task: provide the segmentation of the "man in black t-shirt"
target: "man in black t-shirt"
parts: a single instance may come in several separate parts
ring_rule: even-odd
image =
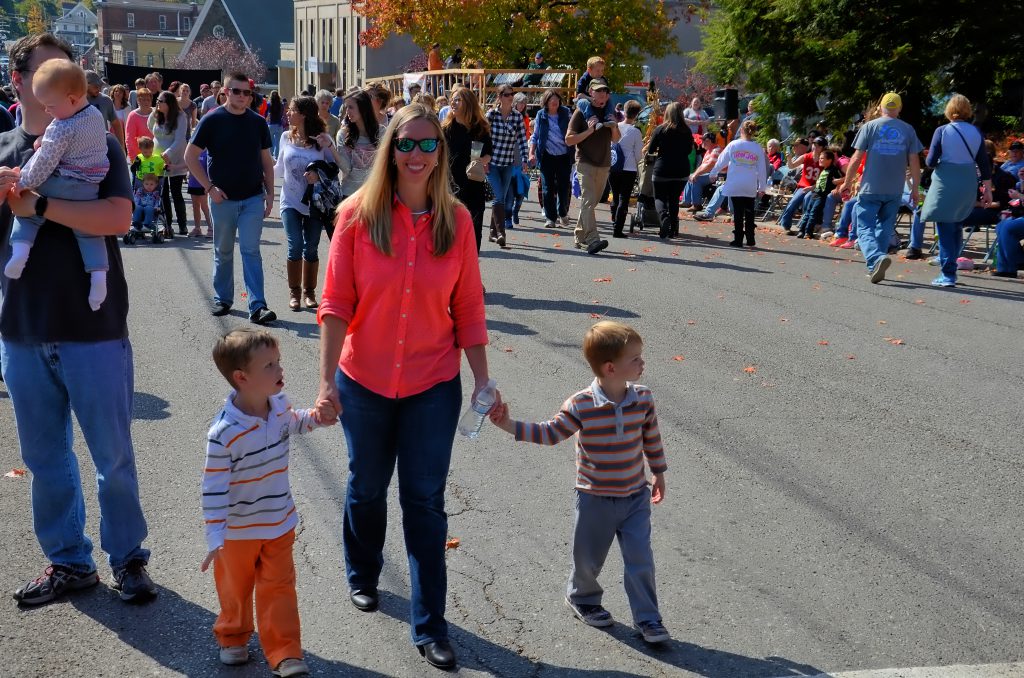
[[[28,190],[18,198],[9,193],[21,168],[34,152],[32,147],[51,119],[31,91],[32,74],[47,59],[71,59],[70,45],[46,32],[21,38],[10,50],[12,78],[21,102],[22,127],[0,134],[0,254],[7,261],[13,212],[19,216],[36,215],[46,217],[21,278],[12,281],[0,275],[4,298],[0,310],[0,363],[14,409],[22,457],[32,477],[33,530],[50,564],[42,575],[13,593],[21,605],[38,605],[99,582],[90,539],[85,535],[85,513],[77,459],[72,448],[72,409],[82,430],[96,469],[101,545],[114,572],[114,585],[123,600],[142,603],[156,596],[156,588],[146,571],[150,552],[141,545],[148,531],[140,503],[131,430],[133,394],[133,363],[127,328],[128,294],[117,238],[130,227],[132,193],[126,160],[116,139],[106,135],[110,170],[100,185],[98,200],[78,202],[46,198]],[[82,233],[105,237],[109,263],[107,299],[98,311],[91,311],[87,298],[90,285],[73,230],[61,224],[71,224]]]
[[[225,86],[228,96],[226,104],[210,112],[201,119],[185,152],[185,159],[189,169],[210,196],[215,238],[212,316],[222,316],[229,313],[234,300],[233,258],[236,233],[238,238],[250,320],[264,326],[276,319],[276,314],[268,309],[264,294],[264,280],[260,243],[263,221],[272,211],[274,191],[273,160],[270,151],[272,143],[267,121],[249,108],[253,92],[248,78],[239,72],[229,77]],[[198,159],[204,149],[209,156],[209,173]]]

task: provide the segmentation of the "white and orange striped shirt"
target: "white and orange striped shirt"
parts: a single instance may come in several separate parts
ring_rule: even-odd
[[[667,469],[652,392],[646,386],[629,384],[625,398],[619,404],[609,400],[595,380],[590,386],[567,399],[554,419],[540,423],[515,422],[515,440],[552,446],[576,434],[577,490],[596,495],[618,497],[629,496],[642,489],[647,482],[644,466],[645,459],[652,473],[664,473]]]
[[[310,432],[319,426],[313,418],[313,410],[294,410],[285,394],[279,394],[270,398],[270,411],[266,419],[245,414],[234,405],[235,392],[232,391],[208,432],[206,462],[202,484],[202,504],[208,548],[212,551],[222,546],[225,540],[275,539],[285,534],[297,525],[296,509],[290,491],[288,475],[290,435]]]

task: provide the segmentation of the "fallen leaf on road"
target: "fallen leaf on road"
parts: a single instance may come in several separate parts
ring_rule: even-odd
[[[961,299],[959,303],[962,304],[967,304],[971,303],[971,300],[967,299]]]
[[[819,290],[821,289],[821,285],[818,283],[816,283],[812,285],[812,290]]]
[[[557,248],[561,248],[562,246],[562,245],[557,243],[553,245],[555,246],[553,247]]]
[[[905,345],[905,341],[898,338],[886,337],[885,340],[894,345]]]
[[[844,357],[848,360],[852,360],[856,359],[856,356],[852,354],[849,354]]]
[[[676,251],[674,251],[670,252],[671,256],[679,256],[679,253],[677,249]]]
[[[446,550],[455,549],[459,548],[461,544],[460,539],[456,537],[450,537],[446,542]]]
[[[502,350],[507,353],[512,353],[514,349],[511,347],[506,347]]]
[[[696,325],[696,321],[691,319],[687,321],[687,325]]]
[[[596,319],[598,319],[602,317],[602,315],[597,313],[590,313],[590,317]]]
[[[674,362],[675,361],[684,361],[685,359],[686,358],[682,355],[677,355],[673,357]]]
[[[780,317],[780,322],[786,323],[784,322],[789,322],[789,319],[784,317],[782,317],[781,319]]]
[[[757,370],[755,366],[748,366],[743,369],[744,373],[752,374],[756,373]]]
[[[653,252],[655,248],[651,247],[647,247],[649,248],[643,248],[642,252],[647,253]]]
[[[919,305],[924,304],[925,304],[925,300],[921,299],[916,299],[914,302],[914,303]]]
[[[721,300],[724,299],[726,295],[723,293],[724,294],[719,294],[718,293],[717,298]]]
[[[878,323],[880,325],[886,325],[888,321],[884,320],[879,320]]]
[[[23,469],[15,468],[5,474],[5,477],[10,478],[16,478],[14,479],[25,477],[26,473]]]
[[[637,271],[637,268],[629,268],[628,271],[633,272]]]
[[[825,346],[829,345],[829,341],[825,340],[819,340],[817,344],[821,346]]]
[[[598,283],[608,283],[612,282],[612,278],[610,277],[600,277],[602,278],[597,278],[593,279],[593,282]]]

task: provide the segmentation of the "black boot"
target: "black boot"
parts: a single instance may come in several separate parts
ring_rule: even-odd
[[[729,243],[729,246],[734,247],[743,247],[743,230],[740,226],[736,226],[733,231],[734,235],[734,239]]]
[[[494,240],[501,248],[506,248],[505,219],[505,209],[504,205],[496,205],[492,207],[492,233],[496,236]]]
[[[746,239],[746,245],[749,247],[755,247],[756,244],[755,239],[755,228],[754,224],[748,224],[745,229]]]

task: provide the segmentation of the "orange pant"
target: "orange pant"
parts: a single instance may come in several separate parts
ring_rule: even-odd
[[[226,540],[214,563],[214,575],[221,611],[213,627],[215,637],[221,647],[246,645],[253,631],[253,599],[255,591],[255,613],[261,647],[270,667],[275,667],[285,658],[302,658],[300,623],[297,604],[296,581],[292,552],[295,534],[293,529],[274,540]]]

